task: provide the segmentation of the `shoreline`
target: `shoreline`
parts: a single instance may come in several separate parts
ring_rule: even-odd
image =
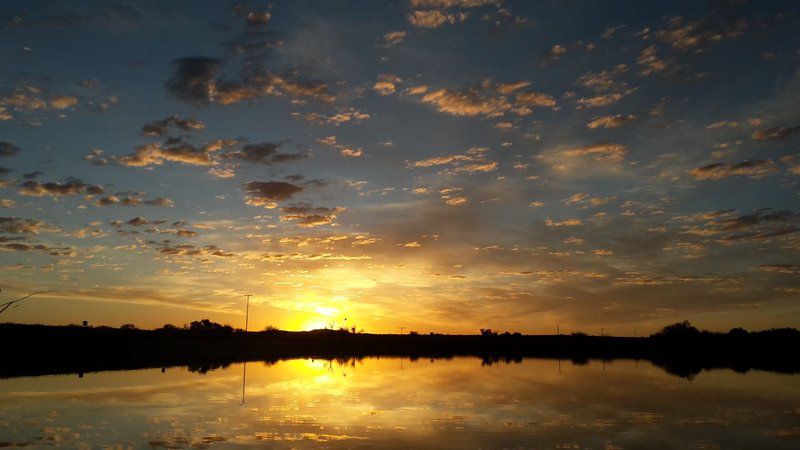
[[[297,332],[274,330],[260,332],[175,330],[147,330],[95,327],[0,324],[0,340],[4,345],[5,362],[0,367],[0,378],[181,366],[201,370],[246,361],[273,361],[301,358],[340,359],[375,357],[442,358],[465,356],[482,358],[485,363],[521,361],[524,357],[570,360],[578,364],[593,360],[629,359],[650,361],[673,375],[690,378],[704,370],[728,368],[741,372],[757,370],[794,374],[800,373],[800,359],[790,350],[800,344],[800,333],[790,329],[736,335],[705,332],[689,336],[615,337],[614,336],[501,334],[497,335],[464,335],[358,334],[340,330],[321,330]]]

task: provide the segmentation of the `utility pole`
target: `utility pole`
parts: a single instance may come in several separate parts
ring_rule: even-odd
[[[246,313],[245,330],[245,334],[248,330],[249,318],[249,301],[251,296],[252,298],[252,294],[243,294],[246,298]]]
[[[400,334],[403,334],[405,327],[399,327],[400,331]]]
[[[560,325],[557,325],[557,335],[560,335]]]

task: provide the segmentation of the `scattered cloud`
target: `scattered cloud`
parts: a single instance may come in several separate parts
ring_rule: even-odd
[[[322,225],[328,225],[333,224],[337,217],[337,214],[345,210],[341,208],[313,207],[307,203],[294,203],[281,208],[282,213],[280,217],[280,221],[291,221],[302,227],[314,227]]]
[[[377,92],[382,95],[387,95],[391,94],[395,92],[398,84],[402,82],[402,79],[394,75],[390,74],[379,74],[377,82],[373,85],[373,89]]]
[[[357,124],[361,123],[366,120],[370,119],[370,115],[354,108],[346,108],[348,109],[343,109],[336,113],[328,115],[313,112],[305,114],[294,112],[292,116],[316,125],[328,125],[335,126]]]
[[[245,203],[252,206],[262,206],[269,209],[277,208],[277,202],[287,200],[296,194],[304,190],[303,187],[288,182],[274,181],[263,182],[257,181],[251,181],[243,185],[246,194],[245,199]]]
[[[690,174],[696,179],[701,180],[718,180],[735,176],[743,176],[753,178],[762,178],[779,172],[780,170],[776,164],[770,160],[749,160],[733,164],[719,163],[711,164],[690,170]]]
[[[87,193],[85,194],[98,195],[103,194],[104,190],[101,186],[87,184],[81,180],[76,178],[71,178],[63,183],[55,182],[47,182],[43,183],[33,180],[26,181],[20,184],[18,192],[21,195],[38,197],[45,196],[51,196],[55,197],[66,196],[72,196]]]
[[[20,152],[20,148],[10,142],[4,141],[0,141],[0,157],[5,157],[12,156]]]
[[[774,127],[753,132],[751,136],[753,140],[760,141],[766,141],[781,142],[786,141],[798,134],[800,134],[800,125],[796,126],[784,126]]]
[[[440,112],[457,116],[482,116],[491,118],[512,114],[518,116],[526,116],[533,113],[533,108],[544,108],[557,109],[557,104],[554,98],[544,93],[529,91],[518,91],[530,84],[525,81],[495,84],[490,81],[485,81],[481,84],[465,89],[454,90],[445,88],[431,91],[427,87],[423,90],[418,88],[412,92],[422,95],[421,101],[435,106]]]
[[[399,44],[405,39],[407,35],[407,31],[393,31],[387,33],[383,35],[382,40],[382,45],[386,47],[394,46]]]
[[[555,221],[549,218],[545,219],[545,224],[549,227],[570,227],[581,226],[583,225],[583,221],[577,218],[571,218],[560,221]]]
[[[58,231],[59,229],[37,220],[14,217],[0,217],[0,232],[15,234],[20,234],[35,235],[44,232],[51,232]]]
[[[171,95],[179,100],[199,106],[215,103],[221,105],[229,105],[265,97],[285,97],[315,100],[328,103],[334,101],[335,97],[325,83],[317,80],[307,79],[295,72],[280,74],[264,70],[254,71],[240,80],[224,81],[220,79],[221,59],[197,56],[179,58],[173,61],[174,73],[167,83],[167,90]]]
[[[305,153],[281,153],[277,151],[284,142],[251,144],[244,145],[240,150],[228,151],[220,156],[224,159],[232,159],[252,163],[258,163],[268,165],[299,160],[309,156]]]
[[[182,119],[177,115],[175,115],[170,117],[145,124],[142,128],[142,134],[146,136],[162,136],[167,134],[170,127],[174,127],[183,131],[198,131],[204,129],[205,127],[204,123],[195,119]]]
[[[449,13],[437,10],[415,10],[408,16],[408,20],[411,25],[422,28],[437,28],[446,24],[453,24],[464,21],[468,18],[468,14],[463,12],[455,13]]]
[[[626,115],[618,114],[619,115],[597,117],[591,121],[587,124],[587,128],[591,129],[604,128],[616,128],[630,122],[636,120],[636,116],[630,114]]]
[[[421,160],[411,162],[407,161],[406,164],[408,168],[424,168],[442,166],[446,167],[445,172],[450,174],[463,173],[469,173],[490,172],[495,170],[499,166],[497,162],[488,160],[487,155],[489,149],[485,147],[474,147],[462,154],[455,154],[433,157]]]

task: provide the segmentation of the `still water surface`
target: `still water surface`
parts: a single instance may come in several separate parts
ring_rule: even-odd
[[[588,448],[800,448],[800,376],[756,372],[741,374],[728,370],[705,371],[691,380],[673,376],[646,362],[622,361],[576,365],[566,361],[527,359],[520,363],[483,365],[480,359],[424,360],[381,358],[341,363],[317,360],[291,360],[271,364],[252,362],[200,373],[183,368],[144,370],[20,378],[0,380],[0,446],[61,446],[71,448],[230,448],[250,446],[261,448]]]

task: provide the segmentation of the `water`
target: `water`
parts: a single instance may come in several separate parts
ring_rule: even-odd
[[[622,361],[576,365],[566,361],[527,359],[520,363],[483,365],[480,359],[420,360],[381,358],[341,363],[317,360],[289,360],[270,365],[263,362],[239,364],[203,373],[182,368],[158,369],[20,378],[0,380],[0,446],[34,446],[153,448],[447,448],[800,448],[800,376],[755,372],[740,374],[727,369],[703,372],[691,380],[673,376],[646,362]]]

